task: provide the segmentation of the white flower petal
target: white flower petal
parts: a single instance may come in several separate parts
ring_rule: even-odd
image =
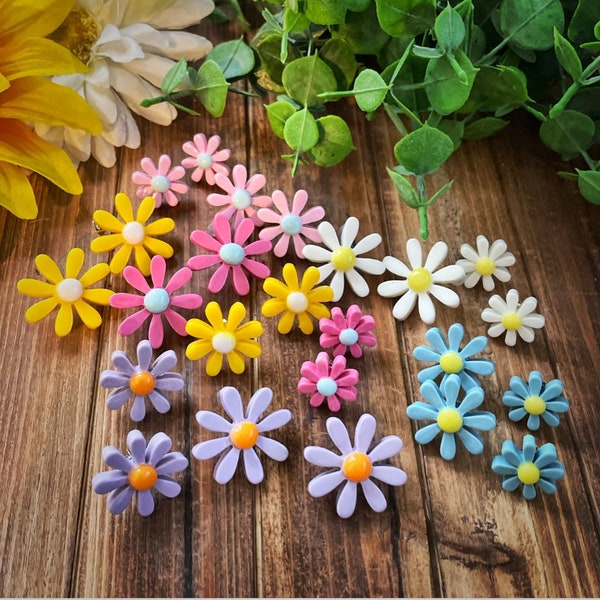
[[[191,25],[198,23],[213,12],[214,8],[214,3],[210,0],[176,0],[165,7],[165,2],[163,0],[155,3],[161,8],[154,17],[148,20],[149,23],[157,27],[173,29],[184,29]],[[134,8],[138,6],[138,3],[133,3]],[[135,20],[142,20],[138,18]]]
[[[382,261],[376,259],[370,258],[362,258],[358,257],[360,258],[356,258],[355,264],[355,268],[371,274],[382,275],[385,271],[385,267]]]
[[[403,444],[402,439],[395,435],[388,435],[379,441],[368,454],[369,459],[374,463],[390,458],[398,453],[402,448]]]
[[[529,343],[533,342],[535,337],[535,333],[533,329],[529,327],[523,325],[516,331],[519,335],[525,342]]]
[[[496,311],[490,308],[486,308],[482,311],[481,316],[482,320],[489,323],[498,323],[502,321],[502,315]]]
[[[383,512],[387,506],[387,502],[383,493],[369,478],[368,478],[360,483],[366,500],[374,512]]]
[[[465,257],[469,261],[475,264],[480,257],[479,256],[473,247],[466,243],[461,245],[460,250],[461,255]]]
[[[368,235],[361,240],[354,246],[353,250],[356,255],[360,255],[371,251],[381,244],[382,238],[378,233],[373,233]]]
[[[335,302],[339,301],[343,294],[345,285],[344,282],[345,280],[344,273],[340,271],[336,271],[333,277],[328,285],[333,289],[334,295],[332,301]],[[368,286],[367,288],[367,295],[368,293]]]
[[[116,156],[114,146],[108,142],[101,136],[96,136],[91,139],[92,154],[99,164],[107,168],[114,166],[116,162]]]
[[[494,271],[493,276],[497,278],[500,281],[504,282],[508,282],[511,278],[510,272],[505,268],[501,266],[497,266],[495,270]]]
[[[309,446],[304,449],[304,458],[310,463],[320,467],[333,468],[331,467],[341,468],[343,461],[342,457],[328,449],[317,446]]]
[[[495,294],[490,298],[488,302],[491,308],[499,314],[501,315],[505,313],[510,311],[506,303],[499,294]]]
[[[535,328],[540,328],[544,327],[545,323],[545,319],[541,314],[533,313],[526,316],[521,319],[523,325],[528,327]]]
[[[238,464],[240,452],[238,448],[231,447],[227,452],[222,455],[215,466],[213,477],[219,484],[224,484],[231,480],[234,474]]]
[[[204,57],[213,47],[212,43],[204,37],[187,32],[162,32],[168,38],[169,44],[166,48],[162,48],[162,52],[166,57],[177,61],[183,58],[192,61]]]
[[[435,320],[436,312],[435,307],[428,293],[424,292],[418,294],[418,308],[420,317],[423,322],[427,324],[432,324]]]
[[[320,236],[321,234],[322,241],[330,250],[335,251],[340,247],[340,243],[336,232],[333,226],[330,222],[324,221],[319,224],[318,229]]]
[[[192,454],[196,459],[201,460],[209,459],[219,454],[232,445],[228,436],[223,436],[225,437],[217,438],[199,443],[193,446],[192,450]]]
[[[509,312],[516,312],[518,307],[519,295],[518,291],[516,289],[512,289],[507,292],[506,298],[506,305]]]
[[[517,310],[517,314],[522,317],[534,312],[537,306],[537,299],[531,296],[524,299],[524,300]]]
[[[458,283],[462,282],[465,276],[465,272],[463,268],[459,265],[450,265],[443,268],[437,271],[432,273],[432,281],[435,283]]]
[[[409,290],[407,280],[389,280],[379,284],[377,290],[378,294],[385,298],[397,297]]]
[[[358,233],[360,222],[355,216],[350,216],[346,221],[342,228],[340,236],[340,246],[351,247],[355,240]]]
[[[505,344],[509,346],[513,346],[516,344],[517,338],[517,332],[514,330],[507,330],[506,333],[505,340]]]
[[[411,290],[409,290],[395,304],[392,311],[395,318],[399,320],[403,320],[410,314],[414,307],[417,298],[417,294]]]
[[[422,250],[420,242],[416,238],[412,238],[407,241],[406,248],[407,255],[412,269],[414,269],[422,267]]]
[[[469,289],[475,287],[476,283],[477,284],[481,277],[479,273],[477,271],[473,271],[466,277],[463,283],[464,286]]]
[[[501,335],[505,330],[505,327],[501,324],[503,323],[497,323],[489,327],[487,332],[490,337],[497,337]]]
[[[392,256],[386,256],[382,261],[384,265],[389,271],[398,276],[402,277],[406,277],[410,274],[411,270],[405,263],[396,258]]]
[[[160,88],[162,81],[169,70],[175,63],[169,59],[148,54],[144,58],[133,61],[127,65],[127,70],[136,75],[142,77],[156,87]]]
[[[395,486],[403,485],[407,480],[407,476],[404,471],[391,465],[377,465],[372,467],[371,476],[375,479],[377,479],[387,484]]]
[[[476,239],[477,250],[480,257],[488,257],[489,253],[489,242],[486,237],[482,235],[478,235]]]
[[[347,279],[350,286],[356,295],[360,297],[366,297],[369,293],[370,289],[366,281],[363,276],[358,273],[355,269],[351,269],[345,273]],[[334,299],[335,302],[335,296]]]
[[[232,424],[220,415],[210,411],[198,411],[196,415],[196,419],[199,424],[210,431],[225,433],[229,434],[232,428]]]
[[[251,483],[256,484],[260,483],[264,478],[264,471],[259,458],[253,448],[243,450],[244,469],[247,478]]]
[[[374,437],[376,428],[376,419],[371,415],[365,412],[359,419],[356,426],[354,438],[354,446],[357,451],[366,453]]]
[[[501,256],[505,254],[507,250],[507,246],[506,242],[502,239],[497,239],[492,243],[488,253],[489,258],[496,262]]]
[[[303,256],[308,260],[319,263],[322,262],[329,262],[332,257],[332,251],[321,247],[316,245],[306,245],[303,249]]]
[[[483,286],[485,290],[489,292],[493,291],[495,284],[492,276],[488,275],[484,275],[482,278],[483,282]]]
[[[342,518],[348,518],[353,514],[356,506],[357,492],[357,484],[348,480],[345,485],[341,490],[338,496],[336,507],[337,514]]]
[[[454,308],[458,307],[460,304],[460,298],[456,292],[448,288],[435,284],[430,287],[429,292],[431,294],[438,300],[445,305]]]
[[[344,424],[338,417],[329,417],[326,422],[326,428],[333,442],[343,455],[346,455],[352,451],[352,447],[346,426]]]
[[[346,479],[341,470],[337,470],[332,472],[321,473],[311,480],[308,485],[308,492],[311,496],[316,498],[321,497],[331,492],[343,482]]]
[[[433,246],[429,252],[425,263],[424,268],[431,272],[435,271],[438,267],[443,261],[446,257],[448,253],[448,247],[446,243],[442,241],[437,241]]]
[[[258,437],[256,445],[268,456],[272,459],[280,462],[285,460],[288,458],[289,454],[288,450],[285,445],[276,440],[262,436]]]

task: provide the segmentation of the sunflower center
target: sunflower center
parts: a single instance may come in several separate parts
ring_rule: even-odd
[[[515,312],[508,312],[502,316],[502,323],[503,327],[507,330],[513,331],[517,330],[521,327],[522,323],[521,317]]]
[[[130,486],[138,491],[144,491],[148,490],[154,486],[158,478],[158,474],[156,470],[152,465],[146,464],[141,464],[133,468],[130,472],[128,478]]]
[[[222,331],[217,333],[213,336],[211,341],[213,349],[217,352],[223,354],[228,354],[233,351],[235,347],[237,342],[236,338],[231,332]]]
[[[480,257],[475,264],[475,268],[478,273],[483,276],[488,276],[493,274],[496,268],[495,262],[491,258],[487,257]]]
[[[131,376],[129,384],[130,388],[133,393],[139,396],[144,396],[149,394],[155,389],[155,377],[150,373],[146,371],[140,371]]]
[[[431,272],[423,267],[420,267],[412,270],[407,277],[407,284],[412,291],[419,293],[427,291],[431,287],[432,281]]]
[[[247,190],[243,189],[237,189],[232,196],[232,203],[235,208],[239,210],[244,210],[250,207],[252,203],[252,196]]]
[[[56,285],[56,294],[61,301],[70,303],[75,302],[80,299],[83,293],[83,287],[79,280],[72,278],[65,278]]]
[[[524,408],[529,414],[534,415],[541,415],[546,409],[546,403],[542,397],[535,395],[530,395],[525,399],[524,404]]]
[[[317,391],[324,396],[327,397],[334,395],[337,392],[338,386],[335,380],[329,377],[323,377],[318,380],[317,385]]]
[[[356,262],[356,256],[354,252],[350,247],[342,246],[333,252],[331,260],[332,264],[337,271],[341,271],[343,272],[348,271],[353,268]]]
[[[437,423],[441,430],[446,433],[455,433],[461,429],[463,421],[461,414],[454,408],[446,407],[439,411],[437,418]]]
[[[356,330],[350,328],[346,328],[341,331],[338,338],[340,343],[344,345],[349,346],[357,343],[359,336]]]
[[[122,233],[123,238],[126,243],[134,246],[139,244],[143,242],[145,238],[145,227],[140,223],[136,221],[132,221],[125,224],[123,228]]]
[[[212,156],[208,152],[199,153],[196,159],[196,162],[199,167],[203,169],[207,169],[212,166],[213,162]]]
[[[170,189],[170,181],[168,177],[164,175],[155,175],[151,180],[151,185],[152,189],[156,192],[163,193]]]
[[[169,293],[164,288],[155,288],[147,292],[144,298],[144,306],[150,313],[156,314],[164,312],[168,308],[170,301]]]
[[[100,35],[100,29],[96,21],[92,15],[83,9],[79,8],[74,8],[67,16],[61,25],[48,37],[59,44],[67,48],[80,60],[87,65],[91,57],[91,50]]]
[[[234,243],[226,243],[220,248],[219,253],[220,258],[226,263],[233,266],[241,264],[245,258],[245,252],[242,246],[238,244]]]
[[[286,298],[286,305],[287,309],[294,313],[298,314],[305,312],[308,307],[309,303],[307,296],[303,292],[297,291],[288,294]]]
[[[259,436],[258,428],[256,424],[248,421],[244,421],[234,425],[229,435],[231,442],[236,448],[246,450],[252,448],[255,444]]]
[[[290,235],[297,235],[301,231],[302,227],[302,223],[301,218],[294,214],[290,213],[282,217],[280,225],[284,233]]]
[[[463,360],[457,352],[452,351],[448,351],[441,355],[440,362],[440,366],[445,373],[452,374],[456,374],[460,372],[463,368]]]
[[[537,483],[540,478],[540,469],[532,462],[527,461],[520,464],[517,470],[517,477],[523,484],[527,484],[531,485]]]
[[[342,471],[346,478],[354,482],[361,482],[367,479],[371,473],[372,467],[371,461],[365,453],[356,451],[347,455],[344,459],[342,465]]]

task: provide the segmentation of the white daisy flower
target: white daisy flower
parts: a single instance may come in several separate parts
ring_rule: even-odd
[[[476,241],[477,251],[470,245],[465,243],[461,245],[460,252],[464,258],[458,260],[456,264],[464,268],[466,277],[463,283],[466,288],[473,288],[483,278],[483,286],[486,291],[492,291],[495,286],[494,277],[503,282],[509,281],[511,276],[507,268],[514,265],[516,260],[513,254],[507,251],[507,243],[501,239],[495,240],[491,245],[486,237],[478,234]]]
[[[399,486],[406,482],[407,476],[404,471],[391,465],[378,465],[374,463],[388,459],[398,453],[402,447],[402,440],[394,435],[385,436],[369,451],[376,429],[376,420],[371,414],[362,414],[356,426],[353,447],[351,443],[347,429],[341,420],[335,417],[328,418],[326,422],[327,430],[334,444],[341,451],[339,455],[326,448],[311,446],[305,448],[304,456],[307,461],[315,465],[332,469],[318,475],[308,483],[308,493],[314,497],[321,497],[329,493],[342,484],[338,496],[336,510],[339,517],[348,518],[353,514],[356,506],[358,484],[360,484],[369,506],[377,513],[386,510],[387,504],[385,496],[371,479],[376,479],[393,486]]]
[[[257,453],[254,448],[255,446],[275,461],[285,461],[288,456],[288,450],[283,444],[262,434],[283,426],[291,420],[291,412],[286,409],[274,411],[259,422],[260,418],[270,405],[273,394],[270,388],[261,388],[254,393],[244,414],[241,397],[237,388],[228,386],[219,390],[218,397],[225,411],[231,417],[232,423],[212,411],[199,411],[195,416],[200,425],[211,431],[228,434],[221,437],[196,444],[192,449],[192,455],[199,460],[209,459],[221,454],[214,470],[214,478],[219,484],[224,484],[231,480],[237,468],[240,456],[242,453],[245,475],[252,484],[259,484],[264,478],[264,471]]]
[[[420,318],[427,324],[431,324],[435,321],[436,311],[430,294],[445,305],[455,309],[460,303],[460,299],[456,292],[440,285],[440,283],[460,283],[464,278],[465,273],[462,266],[454,265],[444,267],[436,271],[448,254],[448,246],[442,241],[434,243],[423,265],[421,244],[416,238],[412,238],[407,241],[406,248],[410,268],[403,262],[392,256],[386,256],[383,260],[385,267],[394,274],[405,279],[385,281],[378,285],[378,293],[386,298],[401,296],[394,306],[392,315],[399,320],[405,320],[413,309],[418,297],[418,307]]]
[[[325,221],[319,224],[318,231],[327,249],[316,245],[306,245],[303,249],[303,257],[315,263],[326,263],[319,267],[320,277],[319,282],[324,281],[331,273],[336,271],[329,284],[334,291],[333,303],[339,301],[344,291],[344,282],[346,278],[354,293],[360,297],[368,296],[370,290],[366,280],[357,270],[379,275],[386,271],[382,261],[371,258],[362,258],[361,255],[374,249],[381,243],[382,239],[380,235],[376,233],[369,234],[354,245],[360,223],[356,217],[349,217],[342,227],[339,238],[332,224]]]
[[[531,295],[519,303],[519,294],[516,289],[512,289],[507,292],[506,301],[499,295],[493,295],[489,300],[490,308],[486,308],[481,312],[481,317],[485,322],[492,323],[487,332],[490,337],[498,337],[506,330],[505,343],[509,346],[515,346],[517,339],[517,333],[525,342],[532,343],[535,336],[534,329],[542,328],[545,324],[544,316],[534,312],[537,306],[537,299]]]
[[[53,81],[76,90],[91,105],[102,121],[104,132],[98,136],[91,136],[81,130],[36,124],[36,133],[45,139],[63,147],[76,163],[85,161],[92,155],[105,167],[112,167],[116,162],[115,147],[137,148],[140,144],[140,131],[131,113],[136,113],[155,123],[168,126],[177,115],[175,108],[166,102],[146,108],[139,106],[142,99],[161,96],[160,85],[167,71],[180,59],[195,60],[207,54],[213,45],[204,37],[184,31],[164,31],[182,29],[197,23],[214,10],[213,0],[190,0],[127,2],[120,0],[77,0],[71,12],[52,37],[70,50],[88,66],[90,72],[52,77]]]

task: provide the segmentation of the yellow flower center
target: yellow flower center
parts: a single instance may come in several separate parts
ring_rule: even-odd
[[[83,287],[79,280],[71,278],[65,278],[56,285],[56,294],[61,301],[72,303],[80,299],[83,293]]]
[[[153,375],[146,371],[141,371],[134,374],[130,379],[129,385],[132,392],[139,396],[143,396],[147,395],[153,391],[155,387],[155,379]]]
[[[487,276],[492,275],[495,270],[496,266],[494,261],[488,257],[482,257],[477,260],[475,266],[476,270],[479,274],[483,276]]]
[[[445,373],[452,374],[456,374],[460,372],[463,368],[463,360],[457,352],[451,351],[443,353],[440,359],[440,366]]]
[[[437,423],[441,430],[446,433],[455,433],[461,429],[463,421],[462,417],[458,411],[454,408],[446,407],[439,411],[437,418]]]
[[[152,465],[146,464],[141,465],[138,465],[131,470],[128,477],[129,483],[131,487],[138,491],[144,491],[148,490],[154,486],[158,478],[157,470]]]
[[[309,303],[307,296],[303,293],[299,291],[289,293],[287,296],[286,301],[286,306],[288,310],[292,312],[297,314],[305,312],[308,307]]]
[[[235,336],[229,332],[223,331],[215,334],[212,339],[212,346],[215,351],[223,354],[227,354],[233,351],[236,345],[237,341]]]
[[[245,450],[253,447],[258,439],[259,433],[258,428],[255,423],[246,421],[235,424],[232,429],[229,436],[231,442],[236,448]]]
[[[543,413],[546,409],[546,402],[540,396],[534,395],[530,395],[525,399],[524,404],[524,409],[530,414],[535,415],[539,415]]]
[[[125,224],[122,231],[122,235],[125,242],[133,246],[137,245],[143,242],[146,236],[145,229],[144,225],[136,221],[132,221]]]
[[[365,453],[361,452],[352,452],[345,457],[342,464],[342,471],[346,478],[354,482],[361,482],[368,478],[371,473],[372,467],[371,461]]]
[[[336,270],[344,272],[349,270],[353,268],[356,262],[356,256],[353,250],[348,247],[342,246],[333,252],[331,260],[332,264]]]
[[[431,287],[432,281],[431,272],[423,267],[418,268],[414,269],[408,274],[407,281],[408,285],[411,290],[418,293],[427,291]]]
[[[99,26],[93,16],[85,10],[80,8],[74,8],[67,16],[63,22],[49,37],[59,44],[67,48],[78,58],[87,65],[91,57],[91,49],[96,42],[100,34]]]
[[[502,324],[505,329],[513,331],[517,330],[521,327],[522,323],[521,317],[515,312],[508,312],[502,316]]]
[[[517,476],[520,481],[524,484],[529,484],[531,485],[537,483],[540,478],[540,470],[534,463],[530,462],[524,462],[519,465],[517,472]]]

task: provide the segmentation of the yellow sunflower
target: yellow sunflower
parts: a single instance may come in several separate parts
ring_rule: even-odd
[[[166,259],[171,257],[174,252],[173,248],[167,243],[151,236],[166,234],[174,229],[176,223],[170,218],[162,218],[146,225],[155,208],[155,199],[149,196],[141,202],[134,219],[132,203],[125,193],[118,193],[115,198],[115,207],[122,221],[118,219],[108,211],[102,210],[96,210],[93,214],[93,221],[103,230],[111,233],[96,238],[91,242],[90,249],[97,253],[110,251],[121,245],[120,249],[115,253],[110,263],[111,272],[115,274],[121,273],[127,264],[133,249],[136,264],[140,271],[146,276],[150,274],[150,266],[151,260],[147,250],[154,254],[162,256]]]
[[[109,266],[105,263],[100,263],[90,268],[78,279],[84,260],[84,251],[79,248],[72,248],[67,255],[65,269],[65,278],[54,260],[44,253],[35,257],[35,264],[39,272],[46,278],[47,282],[35,279],[21,279],[17,284],[18,291],[26,296],[45,299],[34,304],[26,311],[25,318],[29,323],[36,323],[52,312],[56,306],[60,306],[55,322],[55,331],[58,336],[64,337],[71,331],[73,324],[73,307],[77,312],[86,327],[93,329],[99,327],[102,321],[100,313],[88,303],[90,302],[101,305],[107,305],[114,292],[108,289],[99,288],[87,289],[109,275]]]
[[[37,172],[70,194],[82,194],[82,185],[76,169],[65,151],[38,137],[25,123],[41,123],[49,125],[66,125],[94,134],[101,134],[102,126],[96,114],[74,90],[48,81],[47,76],[87,71],[86,67],[65,48],[44,37],[58,27],[72,8],[73,1],[63,0],[0,0],[0,114],[0,204],[20,218],[31,219],[37,217],[37,208],[33,191],[27,176],[29,171]]]
[[[241,302],[234,303],[229,310],[228,317],[225,321],[220,305],[213,300],[206,307],[205,312],[209,323],[195,318],[188,321],[186,327],[186,333],[199,339],[189,344],[186,350],[186,357],[191,360],[198,360],[211,353],[206,365],[206,371],[208,375],[215,376],[222,370],[223,357],[226,356],[232,372],[239,374],[243,373],[245,369],[244,355],[250,358],[257,358],[261,353],[261,345],[256,341],[249,338],[258,338],[263,332],[262,324],[256,320],[249,321],[241,325],[246,315],[246,309]]]
[[[283,278],[285,283],[273,277],[269,277],[264,281],[263,288],[265,292],[273,297],[265,302],[262,307],[262,314],[266,317],[272,317],[284,313],[278,323],[278,331],[283,334],[287,334],[292,329],[296,316],[302,332],[308,335],[313,332],[314,326],[311,316],[318,320],[330,316],[330,310],[322,303],[332,301],[334,294],[333,289],[327,285],[315,287],[319,280],[320,274],[318,268],[311,266],[303,273],[301,285],[299,282],[296,267],[288,262],[283,268]]]

